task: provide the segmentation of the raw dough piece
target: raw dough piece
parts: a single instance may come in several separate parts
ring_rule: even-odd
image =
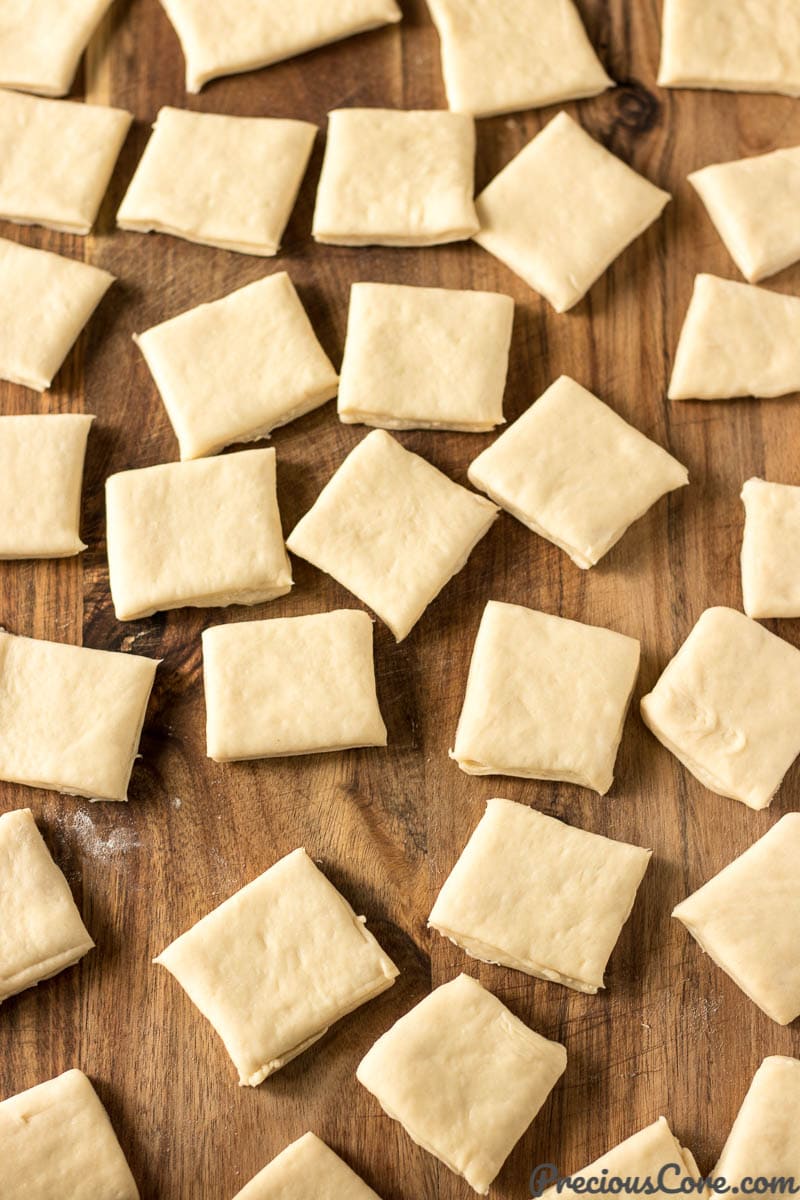
[[[741,558],[743,605],[745,613],[751,618],[800,617],[800,486],[793,486],[752,478],[745,482],[741,495],[746,512]]]
[[[349,246],[378,244],[398,246],[427,246],[466,239],[479,229],[473,198],[474,186],[475,130],[472,117],[443,111],[405,111],[374,108],[348,108],[329,113],[327,144],[317,194],[312,233],[317,242]]]
[[[87,438],[94,416],[75,414],[0,416],[0,559],[53,558],[74,555],[86,548],[79,535],[82,479]]]
[[[754,809],[767,808],[800,749],[800,651],[739,612],[721,606],[706,610],[648,695],[641,700],[642,718],[655,735],[704,786],[720,795],[736,799]]]
[[[472,956],[592,994],[604,987],[603,976],[606,964],[632,909],[638,887],[650,861],[651,851],[581,830],[510,800],[489,799],[487,809],[438,896],[428,923]]]
[[[688,471],[670,455],[627,423],[599,399],[567,376],[561,376],[502,436],[474,460],[468,471],[469,481],[527,526],[566,552],[581,569],[595,565],[623,535],[662,495],[688,484]]]
[[[441,40],[442,67],[450,110],[482,116],[518,111],[596,95],[614,85],[602,67],[588,38],[572,0],[427,0]]]
[[[302,6],[294,0],[228,0],[223,4],[209,4],[207,0],[161,0],[178,35],[186,62],[186,89],[195,94],[210,80],[223,75],[241,73],[272,64],[326,44],[400,20],[402,15],[394,0],[303,0]]]
[[[304,121],[201,113],[165,107],[159,111],[153,132],[116,216],[120,229],[167,233],[197,243],[259,256],[276,255],[309,159],[317,127]]]
[[[182,460],[218,453],[227,444],[257,440],[335,397],[338,384],[336,372],[318,341],[289,275],[282,271],[249,284],[213,302],[200,305],[135,336],[155,380],[179,442]]]
[[[66,880],[52,858],[29,809],[20,809],[0,815],[0,908],[3,918],[0,928],[0,1001],[55,975],[78,962],[95,945],[84,925]]]
[[[194,925],[153,960],[169,970],[222,1039],[244,1085],[255,1086],[321,1038],[331,1025],[392,985],[398,970],[354,911],[303,850],[297,848]]]
[[[101,800],[124,801],[133,764],[138,751],[144,716],[159,660],[128,653],[111,652],[17,636],[0,630],[0,780]]]
[[[473,238],[549,301],[557,312],[565,312],[579,302],[608,266],[657,219],[671,196],[657,188],[600,145],[563,111],[524,147],[475,199],[480,228]]]
[[[796,1185],[800,1180],[800,1062],[796,1058],[772,1056],[764,1059],[753,1079],[713,1173],[714,1177],[724,1177],[729,1186],[741,1188],[744,1177],[793,1178]]]
[[[514,1016],[503,1003],[474,979],[463,974],[435,990],[401,1018],[373,1046],[357,1068],[357,1078],[377,1099],[388,1116],[399,1121],[412,1140],[463,1177],[477,1193],[484,1195],[518,1140],[531,1124],[566,1066],[567,1056],[564,1047],[539,1035]]]
[[[106,480],[107,518],[107,543],[111,590],[117,620],[132,620],[177,607],[219,607],[234,604],[254,605],[286,594],[292,587],[291,571],[283,540],[276,491],[276,454],[272,448],[246,451],[224,457],[124,471]]]
[[[338,411],[341,421],[397,429],[420,428],[486,431],[503,422],[503,401],[514,312],[513,298],[497,293],[358,282],[352,286],[345,348],[339,390]]]
[[[490,601],[484,610],[471,659],[464,702],[456,734],[454,749],[450,752],[462,771],[474,775],[501,774],[526,778],[567,781],[606,794],[613,782],[613,769],[625,719],[638,672],[640,648],[637,640],[609,630],[584,624],[512,604]]]
[[[347,1164],[313,1133],[308,1132],[287,1147],[265,1167],[235,1196],[233,1200],[379,1200],[375,1192],[364,1183]]]
[[[114,279],[108,272],[81,262],[0,238],[0,378],[41,392],[47,389],[79,334]]]
[[[800,813],[788,813],[745,852],[675,908],[672,915],[682,922],[707,954],[759,1008],[780,1025],[787,1025],[800,1015],[800,960],[796,951],[800,937]]]
[[[3,1164],[3,1200],[52,1200],[56,1196],[68,1200],[139,1200],[139,1192],[105,1110],[89,1080],[81,1071],[74,1069],[5,1100],[0,1105],[0,1160]]]
[[[207,754],[218,762],[340,750],[363,746],[386,746],[388,736],[378,707],[373,659],[372,621],[363,611],[341,610],[335,612],[217,626],[202,634],[207,725]]]
[[[389,434],[377,429],[366,436],[347,457],[286,541],[289,549],[327,573],[371,607],[389,627],[397,640],[403,640],[447,582],[464,566],[473,549],[495,520],[498,510],[494,505],[455,483],[421,457],[406,450]]]
[[[80,58],[102,17],[110,5],[111,0],[3,0],[0,16],[0,86],[51,96],[63,96],[70,90]]]

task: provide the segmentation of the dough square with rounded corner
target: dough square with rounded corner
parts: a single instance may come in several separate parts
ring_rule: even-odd
[[[47,96],[62,96],[68,93],[72,85],[80,58],[105,12],[110,6],[111,0],[3,0],[0,45],[0,86]]]
[[[312,1197],[321,1197],[325,1200],[379,1200],[375,1192],[336,1154],[319,1138],[311,1132],[307,1132],[284,1149],[235,1195],[234,1200],[308,1200]]]
[[[728,1185],[746,1194],[745,1177],[748,1181],[758,1177],[800,1180],[800,1059],[778,1055],[765,1058],[757,1070],[737,1116],[713,1173],[714,1178],[724,1178]]]
[[[741,554],[743,605],[745,613],[751,618],[800,617],[800,486],[770,482],[753,477],[744,483],[741,495],[745,509],[745,521]]]

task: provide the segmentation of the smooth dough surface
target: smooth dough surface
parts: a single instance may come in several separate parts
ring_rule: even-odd
[[[800,1013],[800,961],[796,952],[800,936],[800,878],[797,867],[800,857],[800,813],[788,813],[751,847],[675,908],[672,915],[681,921],[707,954],[757,1006],[780,1025],[789,1025]]]
[[[671,196],[653,185],[604,148],[562,111],[509,162],[475,200],[480,227],[473,239],[548,300],[557,312],[566,311],[576,305],[621,252],[658,218]]]
[[[637,640],[610,630],[583,624],[513,604],[490,601],[484,610],[471,658],[464,702],[451,755],[463,772],[476,775],[496,774],[570,782],[606,794],[613,782],[614,764],[639,665],[640,648]]]
[[[379,1200],[377,1194],[336,1154],[315,1134],[308,1132],[288,1146],[265,1167],[235,1196],[234,1200],[329,1200]]]
[[[741,555],[743,605],[745,613],[752,618],[800,617],[800,487],[752,478],[745,482],[741,495],[745,509],[745,522]]]
[[[111,0],[4,0],[0,9],[0,86],[47,96],[64,96],[70,90],[80,58],[103,15],[110,6]]]
[[[282,272],[262,278],[210,303],[199,305],[134,337],[152,373],[179,442],[181,459],[192,459],[216,453],[230,443],[254,441],[335,397],[338,384],[337,374],[318,341],[289,275]]]
[[[154,959],[171,973],[221,1037],[238,1072],[240,1085],[256,1086],[323,1036],[330,1025],[391,986],[399,972],[349,905],[302,848],[290,853],[198,922]]]
[[[431,601],[465,564],[473,548],[489,529],[499,511],[494,505],[457,484],[421,457],[406,450],[388,432],[373,430],[352,450],[286,541],[290,550],[335,578],[371,608],[388,625],[398,641],[405,638]]]
[[[764,1059],[753,1079],[713,1173],[715,1177],[724,1177],[729,1185],[741,1188],[744,1177],[794,1178],[796,1185],[800,1178],[800,1061],[793,1057],[771,1056]]]
[[[663,449],[635,429],[599,399],[567,376],[561,376],[533,405],[469,466],[468,480],[524,524],[565,551],[581,569],[595,565],[635,522],[664,494],[688,484],[688,471]]]
[[[800,749],[800,651],[743,614],[729,608],[717,607],[705,611],[650,693],[641,698],[641,716],[654,734],[705,787],[720,795],[736,799],[754,809],[767,808]]]

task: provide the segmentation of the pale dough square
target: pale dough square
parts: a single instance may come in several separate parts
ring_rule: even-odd
[[[0,16],[0,86],[48,96],[64,96],[70,91],[80,58],[102,17],[110,5],[111,0],[3,0]]]
[[[125,801],[133,762],[138,753],[141,731],[158,661],[130,653],[110,652],[12,635],[0,629],[0,779],[96,800]]]
[[[743,605],[745,613],[752,618],[800,617],[800,487],[751,478],[745,482],[741,495],[745,508],[745,522],[741,554]]]
[[[688,471],[669,454],[626,422],[602,401],[567,376],[561,376],[518,420],[472,462],[468,472],[469,481],[525,525],[563,550],[583,569],[593,567],[661,496],[688,483]]]
[[[487,809],[435,901],[428,924],[477,959],[501,965],[593,995],[604,986],[604,972],[611,953],[628,918],[652,851],[572,827],[519,803],[497,798],[488,800]]]
[[[76,906],[66,879],[53,860],[29,809],[19,809],[0,815],[0,911],[4,914],[0,926],[0,1002],[55,975],[78,962],[94,945]]]
[[[449,109],[484,116],[523,110],[596,95],[613,85],[591,46],[573,0],[428,0],[428,6],[441,40],[441,58]]]
[[[340,609],[333,612],[217,626],[206,630],[202,635],[207,728],[207,754],[220,762],[342,750],[362,746],[386,746],[387,734],[378,705],[375,683],[372,623],[366,612]]]
[[[800,1179],[800,1061],[793,1057],[771,1056],[764,1059],[753,1079],[713,1173],[716,1178],[723,1177],[729,1185],[741,1189],[744,1177],[793,1178],[796,1185]]]
[[[743,614],[729,608],[717,607],[705,611],[650,693],[641,698],[642,718],[655,735],[704,786],[720,795],[736,799],[756,810],[768,807],[800,749],[800,651]]]
[[[255,1086],[321,1038],[331,1025],[392,985],[398,970],[350,906],[303,850],[297,848],[202,919],[153,960],[168,969],[222,1039],[244,1085]]]
[[[639,666],[640,648],[637,640],[604,628],[591,626],[512,604],[490,601],[484,611],[473,650],[463,706],[451,755],[463,772],[474,775],[503,775],[570,782],[606,794],[613,782],[613,769]]]
[[[181,459],[191,459],[217,453],[228,444],[257,440],[335,397],[338,385],[337,373],[318,341],[289,275],[282,272],[255,281],[215,301],[200,305],[133,337],[152,373],[179,442]]]
[[[235,1196],[233,1200],[380,1200],[375,1192],[336,1154],[315,1134],[308,1132],[288,1146],[265,1167]]]
[[[800,813],[789,813],[733,862],[675,908],[672,915],[681,922],[710,957],[759,1008],[780,1025],[789,1025],[800,1013],[800,959],[796,950],[800,941]]]
[[[562,111],[523,148],[475,199],[480,228],[473,239],[507,266],[550,303],[557,312],[565,312],[579,302],[610,264],[658,218],[671,196],[643,178],[586,133],[572,118]]]
[[[472,550],[489,529],[499,511],[493,504],[455,483],[423,458],[404,449],[390,434],[377,429],[366,436],[345,459],[314,504],[287,539],[288,549],[326,572],[373,609],[400,642],[406,636],[448,581],[463,568]]]
[[[117,225],[124,230],[167,233],[193,242],[258,256],[275,256],[307,166],[317,127],[304,121],[263,117],[240,117],[163,107],[159,112],[149,141],[117,213]]]
[[[0,416],[0,559],[54,558],[74,555],[86,548],[79,535],[83,467],[89,430],[94,417],[80,414]]]
[[[111,595],[118,620],[134,620],[176,607],[219,607],[233,604],[254,605],[286,594],[292,587],[291,572],[282,534],[276,491],[276,457],[274,449],[261,449],[191,462],[167,464],[117,473],[106,480],[107,540]]]
[[[372,283],[355,283],[351,290],[347,333],[339,387],[338,412],[341,421],[395,429],[417,428],[486,431],[503,422],[503,402],[514,313],[513,298],[499,293]]]
[[[312,233],[317,242],[347,246],[381,245],[404,246],[427,246],[467,239],[479,229],[473,198],[474,187],[475,129],[472,117],[445,111],[407,111],[373,108],[349,108],[329,113],[327,141],[317,194]]]
[[[566,1066],[567,1056],[564,1047],[539,1035],[514,1016],[503,1003],[471,977],[462,975],[432,992],[392,1026],[372,1047],[357,1068],[357,1077],[392,1119],[399,1121],[412,1140],[466,1180],[478,1194],[485,1195],[509,1154],[536,1116]]]

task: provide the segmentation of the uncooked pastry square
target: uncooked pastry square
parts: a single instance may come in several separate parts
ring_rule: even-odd
[[[259,256],[276,255],[307,165],[317,128],[306,121],[260,117],[244,117],[195,112],[166,107],[159,111],[150,139],[116,216],[120,229],[166,233],[198,243]]]
[[[463,772],[475,775],[503,775],[570,782],[606,794],[613,782],[614,764],[639,665],[640,648],[637,640],[604,628],[591,626],[512,604],[490,601],[484,610],[471,658],[464,702],[451,755]]]
[[[447,582],[464,566],[473,548],[489,529],[499,511],[493,504],[455,483],[421,457],[403,448],[390,434],[377,429],[366,436],[345,459],[310,510],[287,538],[288,549],[326,572],[370,606],[389,627],[398,641],[403,640]]]
[[[472,117],[445,111],[405,111],[374,108],[349,108],[329,113],[327,143],[317,194],[312,233],[317,242],[349,246],[377,244],[400,246],[426,246],[467,239],[479,229],[473,198],[474,185],[475,129]]]
[[[63,96],[70,90],[80,58],[102,17],[112,0],[4,0],[0,17],[0,86],[51,96]]]
[[[658,218],[670,197],[600,145],[563,111],[524,147],[475,199],[480,228],[473,239],[507,266],[561,313],[577,304],[610,264]]]
[[[187,994],[220,1035],[244,1085],[255,1086],[321,1038],[333,1023],[391,986],[399,972],[350,906],[303,850],[297,848],[194,925],[154,959],[175,977]]]
[[[751,618],[800,617],[800,487],[751,478],[745,482],[741,495],[745,509],[745,521],[741,555],[743,605],[745,613]]]
[[[524,524],[565,551],[580,568],[590,568],[600,560],[635,522],[663,495],[688,484],[688,471],[669,454],[626,422],[604,403],[567,376],[561,376],[514,424],[472,462],[468,472],[469,481]]]
[[[336,1154],[317,1136],[309,1131],[287,1147],[266,1166],[235,1196],[234,1200],[315,1200],[379,1200],[375,1192]]]
[[[763,1060],[752,1081],[713,1173],[714,1178],[724,1178],[729,1185],[745,1192],[742,1184],[745,1177],[793,1178],[796,1185],[800,1177],[800,1061],[794,1057],[770,1056]]]
[[[605,967],[633,906],[636,893],[650,860],[651,851],[582,830],[512,801],[497,798],[488,800],[487,809],[442,888],[430,914],[429,925],[477,959],[502,965],[594,995],[602,986]]]
[[[379,711],[375,682],[372,623],[364,611],[342,610],[326,613],[216,626],[202,634],[207,727],[207,754],[218,762],[342,750],[362,746],[386,746],[387,732]]]
[[[286,594],[292,587],[291,571],[283,539],[276,492],[276,454],[272,448],[183,463],[165,464],[117,473],[106,480],[108,558],[111,592],[118,620],[132,620],[177,607],[217,607],[235,604],[254,605]]]
[[[105,651],[17,636],[0,630],[0,779],[99,800],[126,801],[127,789],[158,661],[134,654]]]
[[[465,1179],[477,1193],[485,1195],[509,1154],[536,1116],[567,1064],[564,1046],[540,1036],[512,1014],[501,1001],[470,976],[462,975],[438,988],[402,1017],[375,1043],[357,1068],[357,1077],[391,1118],[399,1121],[411,1139]]]
[[[0,559],[54,558],[76,554],[86,548],[79,535],[83,467],[89,429],[94,417],[80,414],[2,415],[0,424]]]
[[[179,442],[181,459],[190,459],[217,453],[228,444],[252,441],[268,436],[273,429],[301,416],[336,396],[337,374],[318,341],[289,275],[283,271],[256,281],[210,303],[201,304],[134,337],[151,370]]]
[[[503,422],[503,401],[514,312],[513,298],[499,293],[358,282],[352,286],[346,340],[339,388],[338,411],[341,421],[397,429],[420,428],[486,431]]]
[[[796,953],[800,937],[800,813],[788,813],[751,847],[675,908],[672,915],[682,922],[701,947],[755,1004],[780,1025],[789,1025],[800,1013],[800,959]]]
[[[720,795],[736,799],[754,809],[767,808],[800,749],[800,650],[763,628],[757,622],[730,608],[716,607],[705,611],[650,693],[641,698],[642,718],[655,735],[704,786]]]

